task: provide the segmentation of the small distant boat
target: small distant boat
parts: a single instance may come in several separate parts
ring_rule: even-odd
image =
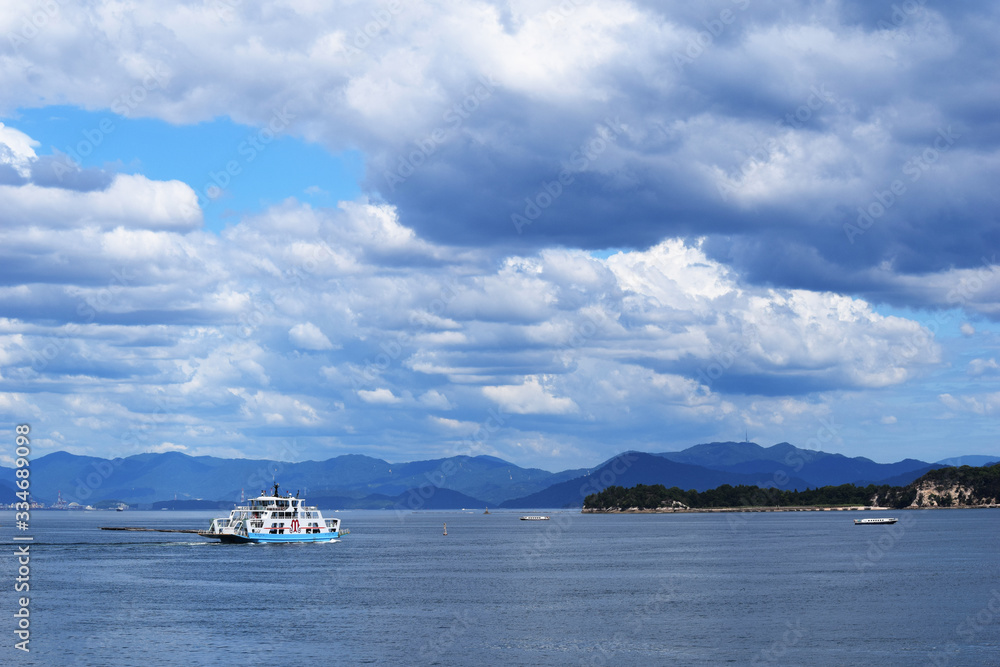
[[[897,522],[898,518],[866,518],[862,519],[854,519],[854,525],[868,525],[889,524],[893,524]]]
[[[551,517],[540,515],[527,515],[520,517],[520,520],[525,521],[538,521],[549,520]]]
[[[128,507],[125,503],[121,503],[116,507],[116,511],[125,511]]]

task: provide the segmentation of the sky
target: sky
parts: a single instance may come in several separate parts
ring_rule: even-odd
[[[361,453],[394,462],[484,453],[548,471],[593,466],[623,450],[673,451],[713,440],[782,443],[882,461],[999,453],[1000,373],[1000,82],[997,78],[1000,6],[991,2],[718,0],[694,3],[607,0],[376,2],[193,0],[149,4],[120,0],[37,0],[0,7],[0,428],[31,424],[33,457],[56,451],[112,458],[152,451],[302,461]]]

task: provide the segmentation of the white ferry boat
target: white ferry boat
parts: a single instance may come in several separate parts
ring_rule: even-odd
[[[304,505],[304,500],[287,494],[283,496],[278,493],[279,484],[275,483],[273,495],[267,495],[263,490],[259,497],[250,499],[248,504],[239,506],[232,510],[228,518],[213,519],[208,530],[198,532],[202,537],[218,539],[224,542],[259,543],[333,542],[348,531],[340,531],[340,518],[325,519],[317,507]]]
[[[520,517],[520,520],[525,521],[536,521],[549,520],[551,517],[540,515],[527,515]]]
[[[899,520],[896,518],[865,518],[863,519],[855,519],[853,524],[857,525],[886,524],[894,524]]]

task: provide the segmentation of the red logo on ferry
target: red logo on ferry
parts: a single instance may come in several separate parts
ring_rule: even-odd
[[[297,519],[293,519],[291,523],[291,531],[294,532],[298,532],[299,530],[299,522]]]

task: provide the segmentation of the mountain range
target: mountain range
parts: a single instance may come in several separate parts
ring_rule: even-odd
[[[492,456],[461,456],[396,464],[363,455],[345,455],[323,461],[289,462],[192,456],[176,452],[134,455],[126,458],[106,459],[56,452],[30,462],[32,498],[50,505],[61,500],[93,505],[123,502],[135,506],[227,506],[244,496],[254,496],[277,480],[282,490],[308,494],[309,503],[331,508],[449,509],[486,507],[527,508],[582,507],[584,497],[612,485],[658,484],[702,491],[728,483],[797,490],[844,483],[906,485],[932,469],[945,467],[952,461],[981,466],[1000,457],[969,456],[933,463],[910,459],[884,465],[867,459],[798,448],[785,442],[766,448],[753,443],[722,442],[697,445],[681,451],[660,453],[624,452],[593,468],[567,470],[555,473],[516,465]],[[14,468],[0,468],[0,503],[14,502]]]

